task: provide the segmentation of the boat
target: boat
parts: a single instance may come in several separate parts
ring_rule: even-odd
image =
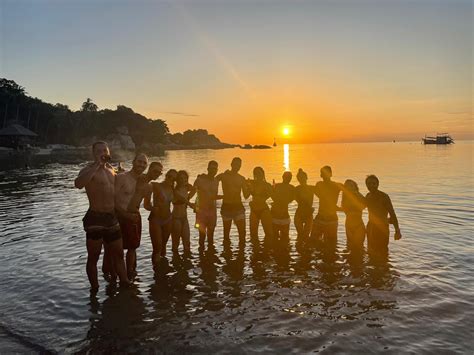
[[[444,145],[453,144],[454,142],[453,138],[447,133],[440,133],[435,136],[436,137],[430,136],[426,136],[422,139],[422,143],[426,145],[427,144],[431,144]]]
[[[276,147],[277,145],[276,140],[274,137],[273,147]]]

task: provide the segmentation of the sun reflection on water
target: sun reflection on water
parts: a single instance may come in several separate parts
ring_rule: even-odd
[[[290,169],[290,163],[289,148],[289,144],[284,144],[283,151],[284,149],[284,165],[285,171],[289,171]]]

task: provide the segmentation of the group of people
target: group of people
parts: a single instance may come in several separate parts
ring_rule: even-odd
[[[149,228],[152,245],[152,264],[155,271],[160,267],[160,262],[166,255],[167,243],[171,235],[173,253],[177,253],[181,243],[185,255],[190,255],[190,228],[187,212],[190,207],[195,213],[195,226],[199,232],[199,248],[204,251],[206,243],[209,249],[214,248],[214,232],[217,222],[217,200],[222,200],[220,212],[223,223],[223,244],[230,243],[230,233],[233,221],[237,229],[240,245],[246,242],[246,215],[242,198],[247,199],[251,197],[249,222],[251,240],[258,240],[258,231],[261,224],[265,235],[265,243],[272,248],[288,246],[290,225],[289,205],[293,200],[298,204],[293,221],[297,232],[298,243],[309,246],[318,244],[329,249],[337,249],[338,210],[346,214],[345,228],[348,248],[362,251],[366,235],[369,252],[386,254],[388,250],[390,224],[394,224],[396,240],[401,238],[398,221],[389,196],[378,189],[380,180],[374,175],[368,175],[365,182],[369,192],[365,197],[361,194],[355,181],[347,179],[343,184],[332,181],[332,167],[324,166],[320,171],[321,180],[315,186],[307,185],[308,175],[300,168],[297,174],[298,186],[291,185],[292,173],[288,171],[283,172],[282,182],[270,184],[266,181],[264,168],[258,167],[253,168],[253,179],[247,179],[239,173],[242,163],[241,159],[237,157],[232,160],[230,169],[218,175],[218,164],[215,160],[208,163],[207,172],[197,176],[193,184],[189,184],[189,174],[183,170],[168,169],[162,182],[155,182],[163,172],[163,165],[157,161],[149,163],[146,155],[140,153],[133,159],[131,170],[118,173],[110,163],[110,149],[104,141],[93,143],[92,150],[95,161],[83,168],[75,180],[75,186],[80,189],[85,188],[89,201],[89,208],[83,220],[87,243],[87,273],[93,292],[99,288],[97,265],[103,245],[104,253],[102,270],[106,278],[112,281],[119,277],[121,285],[130,285],[136,275],[136,249],[140,246],[142,228],[140,210],[141,202],[149,212]],[[314,195],[319,199],[319,207],[315,218],[313,206]],[[364,224],[361,213],[368,208],[368,225]],[[338,202],[341,192],[342,196],[340,207]],[[222,194],[218,194],[221,183]],[[124,249],[127,250],[124,262]]]

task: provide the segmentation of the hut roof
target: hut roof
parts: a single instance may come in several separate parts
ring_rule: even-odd
[[[0,136],[24,136],[35,137],[38,135],[37,134],[30,130],[18,124],[13,124],[0,130]]]

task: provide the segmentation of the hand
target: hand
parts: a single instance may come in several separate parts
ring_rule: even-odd
[[[394,236],[394,240],[400,240],[402,237],[400,230],[396,230]]]

